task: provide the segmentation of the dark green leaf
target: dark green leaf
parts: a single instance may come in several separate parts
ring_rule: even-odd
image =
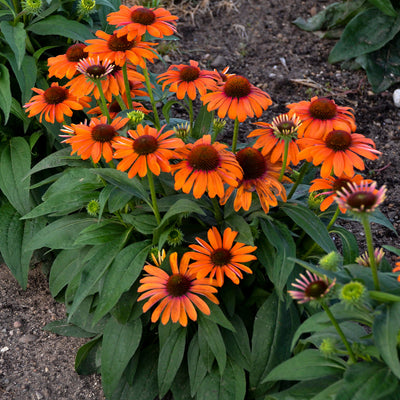
[[[333,63],[354,58],[366,53],[370,53],[379,49],[395,37],[394,36],[400,31],[400,16],[396,17],[389,16],[379,12],[376,8],[370,8],[354,17],[346,26],[339,41],[331,51],[328,61]]]
[[[21,215],[23,215],[29,212],[32,206],[29,189],[30,181],[23,179],[30,169],[31,157],[31,151],[29,145],[25,139],[21,137],[13,137],[1,153],[0,166],[0,188],[11,204]]]
[[[148,214],[143,212],[139,213],[134,212],[129,214],[123,214],[122,217],[125,222],[130,225],[137,231],[143,234],[148,235],[152,235],[158,224],[155,218],[154,214]],[[160,245],[159,248],[163,248]]]
[[[307,380],[319,378],[332,375],[340,375],[346,370],[346,363],[340,359],[327,358],[319,350],[307,349],[280,364],[271,371],[264,380],[263,382],[266,382],[282,380]]]
[[[236,213],[229,215],[229,217],[225,218],[225,223],[234,230],[238,232],[237,241],[239,241],[249,245],[254,246],[254,240],[250,225],[246,221],[243,217]]]
[[[357,241],[354,235],[350,232],[344,228],[339,226],[334,226],[328,231],[332,234],[335,234],[339,236],[341,240],[342,245],[343,263],[346,264],[354,263],[357,256],[359,256],[359,250]]]
[[[107,312],[111,310],[118,301],[122,294],[128,290],[137,279],[142,271],[147,257],[150,246],[150,241],[144,241],[131,244],[118,253],[104,277],[103,286],[97,307],[94,316],[94,321],[96,322],[102,318]]]
[[[25,54],[25,50],[26,32],[24,28],[24,24],[21,22],[19,22],[15,25],[9,21],[0,21],[0,30],[4,36],[5,41],[10,47],[14,53],[17,63],[19,70],[21,67],[22,61]]]
[[[272,369],[290,356],[290,342],[294,332],[299,324],[299,320],[298,313],[293,303],[288,304],[279,300],[277,295],[274,291],[259,309],[254,320],[254,324],[252,340],[252,347],[251,368],[249,378],[250,386],[250,390],[258,397],[264,394],[271,384],[261,384],[263,379]]]
[[[100,222],[90,225],[82,230],[75,241],[74,245],[95,245],[109,242],[120,237],[123,233],[127,231],[126,227],[119,223],[109,220],[105,220]]]
[[[163,397],[167,392],[169,390],[182,361],[184,354],[186,342],[186,328],[180,327],[172,332],[161,349],[159,357],[157,374],[158,378],[159,396]]]
[[[369,399],[378,400],[396,391],[398,387],[398,380],[384,364],[364,362],[350,365],[344,375],[344,384],[341,389],[339,389],[336,398],[342,400],[356,400]]]
[[[101,354],[101,366],[102,384],[106,398],[114,392],[123,373],[129,361],[136,351],[139,345],[142,335],[142,324],[140,318],[125,324],[121,324],[113,318],[110,318],[104,329]]]
[[[197,115],[191,134],[193,138],[197,139],[209,133],[212,126],[213,117],[213,113],[208,111],[207,110],[207,106],[203,105]]]
[[[97,352],[100,348],[101,343],[100,338],[95,338],[82,346],[81,346],[77,352],[75,360],[75,369],[79,375],[89,375],[97,372],[96,355]]]
[[[228,320],[224,313],[219,306],[215,304],[210,301],[206,301],[210,309],[210,315],[203,314],[204,318],[214,322],[232,332],[235,332],[235,329],[231,322]]]
[[[52,15],[48,17],[37,22],[27,26],[27,30],[34,33],[38,35],[50,36],[55,35],[59,35],[71,39],[82,42],[84,42],[88,39],[94,38],[94,36],[90,30],[84,25],[76,21],[69,20],[61,15]],[[54,27],[59,27],[62,28],[55,31]]]
[[[303,205],[294,203],[282,203],[281,208],[288,216],[310,236],[320,247],[328,253],[337,250],[327,231],[326,227],[314,213]]]
[[[394,9],[390,0],[367,0],[385,14],[389,16],[396,17],[398,14],[395,9]]]
[[[7,123],[9,116],[11,110],[12,98],[10,83],[10,77],[9,72],[6,66],[0,63],[0,109],[4,114],[4,122]]]
[[[202,358],[200,352],[199,344],[198,339],[198,334],[196,333],[193,338],[189,346],[187,357],[189,377],[190,381],[191,395],[193,398],[196,394],[200,385],[207,373],[207,367]]]
[[[109,267],[113,260],[120,250],[120,249],[126,238],[124,234],[118,239],[103,245],[96,246],[96,251],[92,254],[90,259],[84,265],[82,272],[80,284],[74,297],[73,303],[69,310],[69,320],[80,304],[91,291],[94,286],[102,277]]]
[[[397,347],[398,334],[400,330],[400,303],[398,302],[392,304],[384,305],[379,308],[373,324],[373,333],[376,345],[383,359],[396,377],[400,379],[400,362]]]
[[[59,320],[51,322],[47,324],[43,327],[43,330],[48,331],[54,333],[58,335],[73,337],[87,338],[92,337],[95,335],[93,332],[89,332],[75,325],[68,323],[66,319],[62,320]]]
[[[220,374],[222,375],[224,371],[226,364],[226,360],[227,358],[225,345],[220,331],[217,324],[205,318],[204,318],[203,314],[198,314],[198,330],[200,349],[202,353],[202,347],[201,343],[205,341],[214,355],[217,361],[219,368]]]
[[[26,249],[38,249],[44,247],[48,247],[54,249],[71,249],[79,247],[74,244],[77,237],[82,229],[96,222],[95,218],[90,217],[86,214],[73,214],[73,215],[62,217],[49,224],[34,235],[28,245]]]

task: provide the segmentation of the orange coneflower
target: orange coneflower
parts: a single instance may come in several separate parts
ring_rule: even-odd
[[[203,314],[210,315],[210,310],[207,304],[200,296],[204,296],[214,303],[219,304],[218,300],[214,294],[217,290],[209,279],[197,279],[195,273],[188,268],[189,257],[185,254],[182,258],[178,268],[178,262],[177,253],[175,252],[170,255],[169,260],[172,274],[170,275],[162,269],[155,265],[148,264],[144,266],[144,270],[147,274],[140,281],[141,285],[138,289],[139,293],[145,292],[138,299],[138,301],[149,299],[143,306],[143,312],[147,312],[156,303],[160,302],[154,310],[151,317],[151,322],[156,322],[161,317],[161,323],[165,325],[170,319],[175,323],[178,322],[183,326],[187,326],[188,317],[195,322],[197,318],[196,306]]]
[[[189,65],[183,64],[175,65],[171,65],[166,72],[159,75],[157,79],[158,83],[164,81],[162,85],[162,91],[168,85],[170,84],[169,91],[176,93],[178,99],[184,99],[186,93],[191,100],[195,100],[196,96],[196,88],[200,95],[204,95],[208,89],[216,84],[209,71],[201,70],[198,66],[198,62],[190,60]]]
[[[49,67],[49,77],[55,76],[60,79],[65,78],[71,79],[76,73],[76,66],[81,59],[88,57],[88,53],[84,50],[86,45],[82,43],[77,43],[70,46],[67,50],[65,54],[60,55],[53,57],[48,58],[47,62]]]
[[[347,210],[356,215],[360,215],[373,212],[382,204],[385,199],[387,189],[385,185],[382,186],[378,189],[376,188],[377,184],[374,180],[371,183],[364,180],[360,184],[352,183],[338,191],[336,194],[335,200],[339,206]]]
[[[265,92],[250,83],[248,79],[239,75],[234,75],[229,77],[223,85],[216,85],[212,92],[206,94],[200,98],[204,104],[208,104],[207,109],[210,111],[218,109],[218,116],[223,119],[227,114],[230,119],[234,120],[237,118],[239,122],[243,122],[248,117],[261,116],[262,112],[268,108],[272,103],[269,95]]]
[[[217,195],[222,198],[224,194],[224,182],[232,186],[237,186],[237,181],[242,178],[242,170],[233,153],[226,150],[227,146],[217,142],[211,143],[211,135],[205,135],[194,143],[190,143],[181,148],[176,149],[174,157],[181,160],[179,163],[171,166],[172,174],[175,174],[175,190],[182,189],[184,193],[189,193],[193,186],[193,196],[198,199],[207,191],[209,196],[213,198]]]
[[[99,118],[92,118],[89,125],[83,124],[73,124],[70,126],[64,126],[63,132],[67,133],[70,136],[62,142],[68,143],[72,146],[72,150],[71,154],[77,153],[84,160],[92,157],[93,163],[98,163],[102,155],[106,162],[110,162],[113,157],[112,145],[118,136],[118,130],[125,126],[129,119],[120,117],[116,118],[109,124],[105,115]]]
[[[289,141],[287,156],[287,164],[297,165],[299,162],[298,156],[299,150],[296,140],[297,140],[297,131],[301,123],[299,118],[295,116],[289,117],[286,113],[274,118],[271,124],[263,122],[257,122],[253,124],[262,127],[254,130],[248,135],[249,138],[259,136],[253,146],[255,149],[261,149],[261,153],[264,155],[270,154],[271,162],[283,161],[285,145],[285,141]]]
[[[395,267],[392,270],[393,274],[394,273],[400,272],[400,258],[397,259],[399,260],[395,263]],[[399,276],[398,274],[397,279],[400,283],[400,275]]]
[[[340,177],[329,176],[325,178],[319,178],[315,179],[311,182],[312,184],[309,189],[309,192],[324,190],[324,192],[317,194],[316,197],[321,195],[328,196],[320,203],[320,210],[325,212],[334,201],[338,191],[340,191],[344,188],[349,188],[350,183],[360,184],[364,179],[361,175],[357,174],[352,177],[348,177],[343,174]],[[347,212],[345,208],[340,207],[340,211],[343,213]],[[365,179],[366,182],[371,183],[374,182],[369,179]]]
[[[299,138],[303,137],[321,138],[333,130],[349,130],[353,132],[356,130],[355,119],[351,108],[347,107],[337,106],[334,101],[326,98],[313,97],[310,101],[300,101],[300,102],[287,105],[290,110],[288,113],[290,117],[296,114],[302,122],[302,124],[298,131],[299,133]]]
[[[118,113],[122,111],[121,105],[117,100],[113,100],[113,101],[107,104],[107,109],[109,113],[110,117],[112,119],[116,117]],[[133,110],[141,111],[145,114],[148,114],[152,111],[147,109],[141,103],[133,101]],[[102,109],[98,106],[97,106],[87,111],[86,110],[86,114],[93,114],[98,115],[102,114]],[[127,95],[122,95],[124,96],[121,96],[122,103],[125,104],[125,109],[129,108],[128,107],[126,96]]]
[[[234,284],[239,284],[239,280],[243,278],[242,271],[252,274],[252,270],[242,263],[255,260],[256,256],[249,254],[255,251],[257,247],[248,245],[238,242],[233,244],[238,232],[234,231],[230,228],[225,229],[222,236],[215,226],[207,231],[208,243],[200,238],[196,237],[198,244],[188,245],[194,251],[186,253],[191,258],[196,261],[189,266],[190,270],[196,274],[197,278],[201,279],[207,276],[211,279],[215,276],[218,286],[223,286],[225,274]]]
[[[38,94],[31,98],[29,102],[24,105],[30,117],[40,114],[39,121],[42,122],[42,118],[44,114],[46,122],[54,123],[56,121],[60,123],[64,121],[64,115],[72,116],[73,112],[72,110],[81,110],[85,107],[89,107],[90,97],[86,96],[78,98],[74,95],[64,86],[59,86],[58,82],[53,82],[49,88],[45,90],[37,88],[32,88],[32,90]]]
[[[173,149],[184,145],[183,141],[178,138],[171,138],[174,133],[173,129],[163,132],[165,125],[159,130],[148,125],[144,126],[139,124],[135,130],[128,130],[129,138],[121,137],[112,145],[116,151],[113,158],[122,159],[117,166],[118,170],[127,171],[129,168],[128,177],[132,178],[138,174],[141,178],[147,174],[147,168],[155,175],[160,175],[161,171],[166,172],[170,172],[171,168],[169,161],[174,155]]]
[[[85,41],[90,44],[85,49],[91,56],[95,55],[100,57],[101,60],[106,59],[118,66],[122,66],[129,60],[134,66],[138,65],[145,69],[145,58],[152,62],[154,58],[158,58],[155,52],[150,46],[155,46],[155,43],[145,42],[138,38],[131,40],[127,39],[127,36],[119,36],[115,33],[111,35],[99,30],[95,33],[98,39],[90,39]]]
[[[147,32],[151,35],[158,38],[172,35],[176,30],[176,22],[178,17],[171,15],[170,12],[163,8],[148,8],[140,6],[133,6],[129,8],[124,5],[120,5],[119,11],[108,14],[107,19],[108,23],[117,27],[117,28],[122,27],[115,32],[119,36],[127,35],[128,40],[131,40],[137,37],[142,37]]]
[[[238,181],[234,203],[235,212],[242,208],[247,211],[251,207],[253,193],[256,192],[259,198],[262,207],[265,213],[269,213],[269,207],[278,205],[277,196],[281,197],[283,201],[286,201],[286,192],[284,187],[279,180],[280,171],[282,167],[282,163],[272,163],[268,156],[263,156],[259,150],[249,147],[240,150],[236,155],[236,158],[243,171],[243,178]],[[231,186],[226,190],[226,194],[221,200],[221,205],[225,204],[235,189],[236,188]]]
[[[328,177],[332,172],[337,176],[345,175],[350,176],[354,176],[354,168],[361,170],[365,169],[364,161],[358,156],[362,156],[371,160],[376,160],[381,152],[375,149],[374,141],[358,133],[352,133],[342,130],[333,130],[326,134],[324,138],[303,138],[298,140],[298,144],[302,149],[299,155],[300,159],[305,159],[313,162],[315,166],[322,164],[320,173],[323,178]]]
[[[80,75],[74,78],[66,84],[74,94],[78,97],[92,93],[96,99],[100,99],[100,93],[95,81],[97,80],[101,81],[101,86],[105,97],[107,101],[111,101],[113,96],[125,93],[125,86],[121,67],[114,65],[108,60],[104,60],[100,61],[99,56],[96,61],[93,57],[89,57],[77,64],[77,69],[80,73]],[[134,67],[129,65],[127,69],[128,78],[129,82],[132,87],[140,85],[141,87],[145,86],[139,81],[144,81],[144,76],[136,71]],[[146,95],[147,93],[143,91],[138,91],[134,94],[141,95]]]

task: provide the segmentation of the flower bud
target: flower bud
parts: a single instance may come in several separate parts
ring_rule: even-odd
[[[100,210],[100,205],[98,200],[94,199],[88,202],[86,209],[89,215],[94,217],[98,215]]]
[[[366,292],[365,286],[360,282],[356,281],[352,281],[343,286],[340,291],[339,296],[340,300],[350,307],[354,306],[361,305]]]
[[[322,257],[319,261],[319,265],[320,267],[325,269],[326,270],[335,272],[338,268],[342,261],[342,257],[338,252],[334,251],[333,251]]]

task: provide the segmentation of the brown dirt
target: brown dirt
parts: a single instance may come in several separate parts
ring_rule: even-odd
[[[167,54],[168,63],[186,63],[191,59],[199,61],[202,67],[222,69],[229,64],[231,72],[246,76],[254,84],[262,88],[272,96],[273,104],[263,115],[261,120],[269,122],[274,116],[287,111],[286,104],[309,99],[314,95],[332,97],[338,105],[354,107],[359,132],[374,140],[382,155],[378,161],[368,163],[364,175],[376,180],[379,186],[386,183],[388,190],[387,199],[381,210],[399,231],[399,206],[400,192],[398,171],[400,164],[400,109],[393,107],[392,90],[377,94],[372,93],[363,71],[342,71],[339,66],[327,64],[328,55],[335,42],[320,39],[315,35],[297,29],[291,22],[299,16],[305,18],[334,1],[233,0],[215,1],[211,9],[199,8],[193,20],[188,7],[192,2],[174,0],[177,7],[185,8],[188,12],[180,15],[178,30],[180,39],[175,50]],[[103,399],[99,376],[80,377],[74,371],[74,358],[77,350],[84,340],[57,336],[42,330],[43,326],[49,322],[64,317],[64,307],[51,299],[46,279],[38,268],[31,271],[27,291],[21,290],[3,264],[0,269],[0,399],[5,400],[46,400]],[[377,245],[389,244],[400,248],[399,238],[392,232],[380,226],[374,226],[374,238]],[[241,129],[243,137],[252,127],[246,122]],[[162,71],[166,68],[160,63],[154,66],[154,71]],[[358,230],[357,225],[349,225],[350,229]],[[213,3],[202,0],[204,6]]]

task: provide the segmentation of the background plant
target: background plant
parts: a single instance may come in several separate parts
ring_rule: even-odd
[[[363,68],[366,72],[369,81],[374,92],[382,92],[400,80],[399,60],[398,56],[400,45],[400,20],[398,3],[387,0],[344,0],[330,5],[306,21],[300,17],[293,22],[300,28],[309,31],[324,31],[323,38],[340,38],[331,51],[328,59],[329,63],[340,63],[345,68]]]

